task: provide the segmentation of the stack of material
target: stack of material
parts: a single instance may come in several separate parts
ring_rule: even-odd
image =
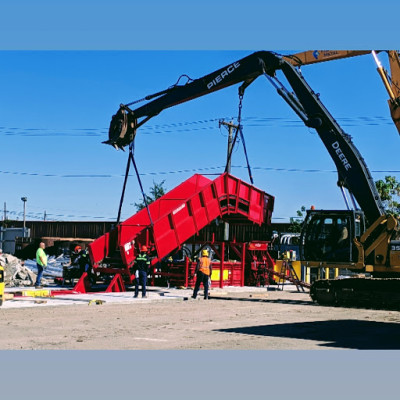
[[[21,260],[9,254],[5,253],[0,253],[0,264],[4,269],[4,277],[5,287],[12,287],[31,286],[35,283],[36,279],[36,274],[24,265],[24,261]],[[45,285],[49,283],[42,279],[42,284]]]
[[[55,277],[62,277],[63,272],[63,266],[71,263],[70,258],[63,256],[65,255],[61,255],[57,257],[51,256],[48,257],[48,263],[47,268],[44,269],[43,276],[44,279],[49,279],[49,281],[53,281]],[[33,273],[37,274],[37,267],[36,260],[31,260],[29,259],[25,261],[25,266],[33,272]]]

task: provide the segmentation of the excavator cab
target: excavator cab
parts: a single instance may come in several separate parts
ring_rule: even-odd
[[[312,262],[353,263],[357,262],[358,253],[354,243],[354,238],[360,239],[365,230],[365,220],[363,211],[355,211],[351,210],[347,211],[340,210],[336,211],[324,210],[308,210],[307,214],[303,227],[300,240],[300,252],[302,260]]]

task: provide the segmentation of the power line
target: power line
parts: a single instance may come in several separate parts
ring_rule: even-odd
[[[85,215],[61,214],[55,214],[47,213],[46,211],[46,221],[56,221],[61,219],[62,218],[75,218],[94,219],[98,219],[113,220],[116,218],[114,217],[99,216]],[[26,217],[30,219],[43,220],[43,213],[36,213],[28,212],[27,214],[26,212]],[[21,217],[23,216],[23,212],[21,212],[10,210],[12,211],[6,211],[11,215],[9,216]]]
[[[45,173],[45,174],[29,172],[7,171],[0,170],[0,174],[26,176],[48,177],[61,178],[74,178],[72,179],[81,178],[120,178],[125,176],[122,174],[49,174]],[[183,169],[168,171],[160,171],[139,173],[142,176],[154,176],[187,173],[211,171],[223,171],[226,166],[210,166],[212,167],[207,167],[188,169]],[[266,167],[256,166],[251,169],[257,170],[281,172],[319,173],[337,173],[337,170],[311,169],[289,168]],[[400,170],[370,170],[374,173],[400,173]],[[248,167],[243,165],[233,165],[232,168],[242,169]]]
[[[44,128],[1,127],[0,128],[0,135],[11,136],[24,136],[29,137],[48,136],[61,137],[59,136],[70,137],[78,136],[93,137],[106,136],[108,133],[108,128],[67,128],[62,130],[58,129]],[[193,121],[187,121],[165,124],[148,124],[140,128],[141,134],[157,134],[191,132],[216,129],[214,124],[222,119],[237,119],[234,117],[217,118]],[[243,123],[250,127],[265,126],[298,127],[304,127],[303,122],[295,118],[277,117],[250,117],[242,118]],[[357,116],[355,117],[344,117],[335,119],[343,126],[360,126],[369,125],[373,126],[380,125],[393,125],[391,118],[384,116]],[[202,126],[200,125],[210,124],[210,126]]]

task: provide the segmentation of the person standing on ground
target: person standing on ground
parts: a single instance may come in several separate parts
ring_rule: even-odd
[[[37,251],[36,254],[37,270],[38,268],[37,278],[35,284],[35,288],[40,289],[42,288],[41,284],[41,280],[43,273],[44,270],[47,266],[47,256],[44,251],[45,247],[45,243],[41,242]]]
[[[196,278],[196,282],[192,298],[196,299],[199,288],[201,283],[203,283],[204,289],[204,299],[208,299],[209,287],[209,279],[212,273],[212,266],[210,258],[207,250],[202,250],[202,257],[198,260],[195,271]]]
[[[149,272],[150,264],[150,260],[147,254],[147,247],[142,245],[140,254],[136,258],[134,262],[134,267],[136,271],[135,276],[136,277],[135,282],[135,298],[139,297],[138,296],[139,290],[139,285],[143,286],[142,287],[142,298],[146,298],[146,292],[147,276]]]

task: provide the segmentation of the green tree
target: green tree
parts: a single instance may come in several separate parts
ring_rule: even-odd
[[[304,220],[305,214],[304,214],[306,210],[305,206],[303,206],[299,209],[301,210],[297,210],[297,216],[295,217],[291,217],[290,220],[290,225],[288,229],[289,232],[298,233],[296,232],[301,232],[301,230]]]
[[[147,204],[149,204],[153,202],[164,195],[166,191],[165,187],[164,189],[165,180],[161,181],[163,182],[157,183],[153,181],[153,185],[150,189],[150,195],[145,194]],[[143,200],[139,203],[134,203],[135,208],[136,207],[137,211],[139,211],[146,207],[144,200]]]
[[[392,176],[385,176],[385,180],[379,180],[375,182],[376,187],[381,198],[388,213],[393,215],[399,218],[400,210],[400,204],[398,200],[400,199],[400,182],[397,181],[396,177]]]
[[[6,228],[12,225],[13,221],[8,219],[6,219],[1,222],[1,226],[4,228]]]

